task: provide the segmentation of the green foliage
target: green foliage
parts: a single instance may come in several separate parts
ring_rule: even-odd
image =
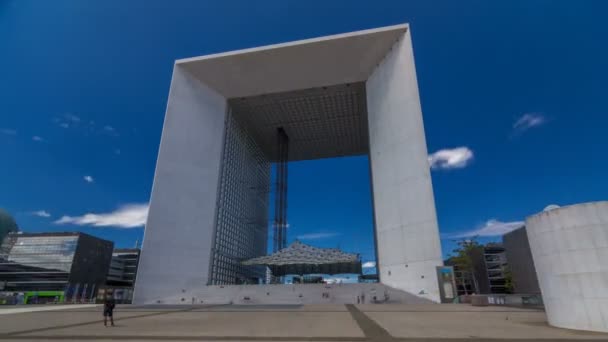
[[[505,278],[505,285],[507,293],[513,293],[514,291],[514,287],[513,276],[511,270],[509,266],[505,266],[503,269],[503,273]]]
[[[8,212],[1,208],[0,209],[0,244],[2,243],[2,239],[10,232],[14,232],[18,230],[18,227],[15,221],[12,217]]]
[[[473,260],[472,256],[474,251],[484,247],[477,242],[477,237],[473,237],[469,239],[462,239],[457,241],[458,248],[454,249],[450,258],[451,262],[464,274],[468,274],[473,281],[475,292],[478,292],[478,288],[477,283],[475,276],[475,269]]]
[[[474,271],[474,268],[472,256],[473,251],[482,247],[483,246],[476,241],[477,237],[474,237],[470,239],[464,239],[457,241],[459,247],[453,250],[452,253],[451,259],[455,265],[457,265],[462,271],[466,271],[470,272]]]

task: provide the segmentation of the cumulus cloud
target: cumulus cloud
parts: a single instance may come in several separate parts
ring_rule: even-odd
[[[499,221],[495,219],[492,219],[487,221],[484,225],[474,230],[469,231],[455,234],[450,236],[452,238],[459,238],[476,237],[474,236],[482,237],[486,237],[501,236],[525,225],[523,221],[503,222]]]
[[[4,128],[0,128],[0,133],[2,134],[9,135],[13,135],[13,136],[17,134],[17,131],[13,129]]]
[[[119,135],[115,127],[114,127],[110,125],[105,125],[103,128],[103,132],[104,132],[112,136],[116,136],[115,137]]]
[[[540,126],[546,123],[547,119],[540,113],[526,113],[516,120],[513,126],[513,132],[516,134],[520,134],[534,127]]]
[[[33,135],[32,140],[38,142],[42,142],[45,140],[42,137],[38,136],[34,136]]]
[[[309,234],[305,234],[299,235],[298,234],[297,239],[302,240],[316,240],[329,238],[334,237],[340,235],[337,233],[311,233]]]
[[[70,224],[84,226],[107,227],[132,228],[143,226],[146,221],[148,213],[148,204],[129,204],[120,207],[114,211],[106,213],[89,213],[79,216],[64,216],[54,222],[57,224]]]
[[[86,182],[90,183],[94,182],[94,178],[93,177],[89,175],[85,175],[83,178]]]
[[[79,123],[81,120],[81,118],[75,115],[68,113],[64,115],[64,118],[69,121],[76,123]]]
[[[40,210],[32,212],[31,211],[31,215],[47,218],[51,216],[51,215],[48,211],[44,210]]]
[[[81,118],[73,114],[70,113],[66,113],[68,114],[65,114],[60,117],[54,117],[53,122],[57,124],[61,127],[66,129],[72,126],[76,126],[80,124],[82,120],[81,119]]]
[[[446,149],[442,149],[433,153],[428,156],[428,160],[430,165],[432,169],[453,169],[462,168],[466,167],[473,158],[473,151],[467,147],[456,147],[458,148]]]
[[[365,262],[362,264],[362,268],[372,268],[376,267],[376,262],[372,261],[367,261],[369,262]]]

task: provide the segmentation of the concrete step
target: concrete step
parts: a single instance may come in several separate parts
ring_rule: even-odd
[[[432,304],[433,302],[427,299],[421,298],[413,294],[378,283],[363,283],[359,284],[304,284],[282,285],[278,284],[266,285],[240,285],[206,286],[188,291],[184,291],[176,296],[161,299],[154,303],[145,304],[232,304],[244,305],[287,304],[291,305],[312,304],[348,304],[367,303],[423,304]]]

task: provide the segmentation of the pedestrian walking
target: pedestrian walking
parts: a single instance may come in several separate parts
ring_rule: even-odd
[[[114,326],[113,315],[113,311],[115,307],[115,301],[112,293],[108,293],[110,294],[107,294],[104,300],[104,308],[103,312],[104,320],[104,326],[108,327],[107,326],[107,322],[109,316],[111,326]]]

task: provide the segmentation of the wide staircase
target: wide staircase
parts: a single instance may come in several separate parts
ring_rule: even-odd
[[[289,304],[293,305],[302,304],[357,304],[359,300],[362,304],[379,303],[420,304],[432,304],[433,302],[404,291],[400,290],[378,283],[358,283],[356,284],[302,284],[284,285],[280,284],[274,285],[241,285],[207,286],[191,291],[185,291],[177,296],[157,301],[157,304],[219,304],[256,305]]]

